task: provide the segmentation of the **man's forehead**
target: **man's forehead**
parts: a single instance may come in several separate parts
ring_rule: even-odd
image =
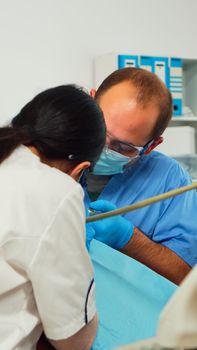
[[[121,88],[120,86],[116,89],[117,86],[111,88],[102,95],[99,100],[99,104],[101,108],[103,111],[106,122],[107,124],[107,121],[113,121],[114,123],[118,123],[126,119],[130,120],[130,112],[137,107],[137,102],[135,96],[132,97],[130,93],[129,95],[126,90]]]
[[[136,98],[137,94],[137,90],[131,82],[125,81],[124,82],[118,83],[109,88],[104,92],[102,94],[99,99],[99,103],[100,102],[103,100],[109,99],[112,100],[117,100],[117,98],[122,99],[126,98],[127,99],[133,98],[132,99]]]

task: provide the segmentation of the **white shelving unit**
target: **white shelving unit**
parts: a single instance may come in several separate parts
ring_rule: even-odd
[[[196,154],[197,152],[197,59],[195,59],[183,58],[183,106],[188,106],[192,111],[194,115],[193,117],[180,116],[174,117],[173,117],[171,121],[170,126],[191,126],[195,128]]]
[[[181,123],[190,122],[188,123],[192,122],[197,123],[197,118],[196,116],[192,117],[188,117],[179,116],[175,117],[172,117],[171,123],[172,122],[176,122]]]
[[[176,126],[191,126],[195,128],[195,142],[196,154],[197,152],[197,117],[195,116],[191,117],[177,116],[176,117],[172,117],[171,121],[169,126],[171,127]]]

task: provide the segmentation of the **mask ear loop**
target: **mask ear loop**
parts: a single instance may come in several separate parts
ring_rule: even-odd
[[[83,169],[77,182],[81,184],[80,185],[84,188],[85,187],[87,187],[87,174],[90,170],[90,168],[86,169]]]
[[[130,168],[129,167],[137,162],[140,157],[140,154],[135,156],[134,155],[131,159],[130,157],[130,161],[124,166],[124,169]]]
[[[83,177],[86,170],[87,169],[82,169],[82,170],[77,181],[79,183],[81,183],[81,181]]]

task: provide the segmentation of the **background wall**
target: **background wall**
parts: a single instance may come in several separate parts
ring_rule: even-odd
[[[142,54],[180,56],[184,57],[197,58],[197,46],[196,42],[197,32],[197,0],[72,0],[0,0],[0,107],[0,124],[5,123],[18,112],[21,107],[34,95],[45,88],[64,83],[75,82],[88,88],[92,87],[93,81],[92,65],[95,56],[114,51],[124,54],[130,52]]]

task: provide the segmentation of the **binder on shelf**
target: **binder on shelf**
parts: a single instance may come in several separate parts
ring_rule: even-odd
[[[140,56],[139,59],[140,65],[139,63],[140,68],[145,69],[151,72],[153,72],[153,57],[149,56]]]
[[[168,58],[166,57],[155,57],[157,56],[153,57],[153,73],[155,73],[164,83],[167,87],[168,89],[169,85],[169,75]]]
[[[130,55],[118,55],[118,67],[119,69],[129,67],[138,67],[138,56]]]
[[[182,59],[178,58],[170,58],[169,67],[169,77],[170,75],[169,82],[169,88],[173,98],[173,115],[176,116],[182,115],[182,109],[183,89],[183,74],[182,63]]]

